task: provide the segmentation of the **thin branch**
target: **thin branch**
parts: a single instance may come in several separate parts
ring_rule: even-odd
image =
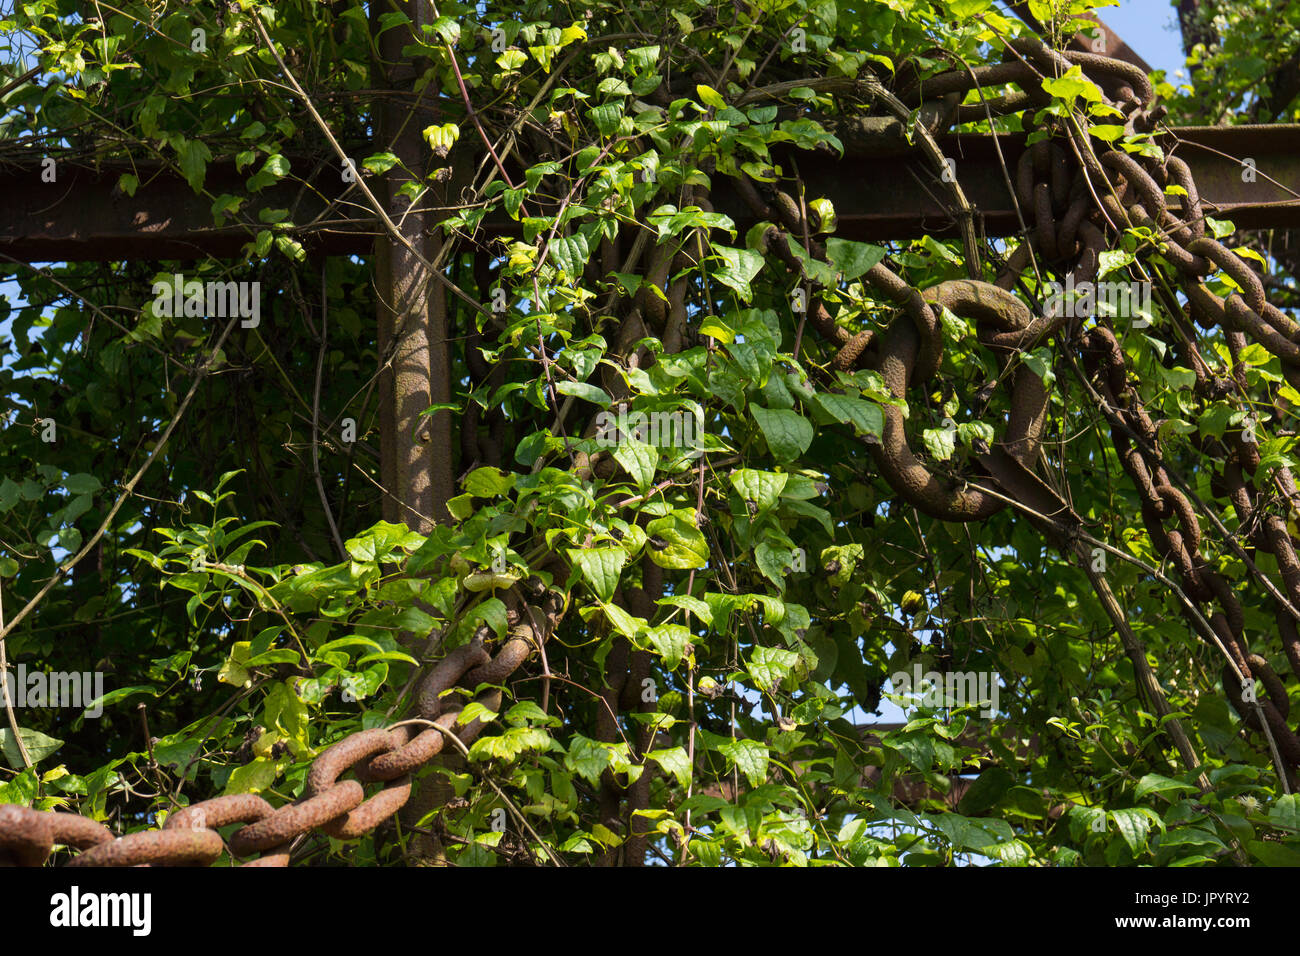
[[[320,469],[319,438],[320,402],[323,366],[328,341],[327,332],[328,292],[324,260],[322,260],[322,280],[321,299],[322,307],[320,341],[316,365],[312,412],[312,457],[314,478],[331,534],[337,547],[340,558],[346,560],[347,552],[335,521],[330,503],[326,494]]]

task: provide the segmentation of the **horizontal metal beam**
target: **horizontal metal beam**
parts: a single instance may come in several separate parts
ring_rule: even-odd
[[[352,200],[363,200],[356,188],[348,195],[337,171],[332,176],[337,183],[313,187],[296,180],[283,180],[253,196],[251,204],[240,211],[244,223],[216,226],[212,210],[213,197],[246,193],[245,182],[254,170],[236,171],[232,161],[210,163],[201,195],[178,174],[159,162],[132,163],[106,162],[89,168],[67,160],[53,166],[54,182],[45,182],[50,172],[38,161],[0,166],[0,254],[26,262],[143,259],[155,260],[235,257],[263,226],[257,216],[258,209],[290,208],[293,222],[312,224],[304,230],[313,244],[332,254],[368,252],[373,242],[363,232],[375,229],[364,209]],[[140,181],[132,197],[123,192],[118,181],[126,173]]]
[[[325,167],[301,180],[284,180],[256,195],[241,212],[243,224],[214,226],[211,196],[243,193],[245,176],[229,162],[210,163],[202,196],[166,166],[103,164],[93,169],[60,163],[53,183],[42,182],[42,166],[37,161],[0,167],[0,255],[28,262],[91,260],[232,258],[262,226],[256,212],[262,208],[289,208],[300,241],[327,254],[368,254],[380,229],[355,185],[344,183],[336,168]],[[836,205],[840,236],[876,241],[956,234],[948,190],[917,150],[898,145],[862,143],[845,136],[846,157],[807,152],[797,155],[797,167],[809,197],[826,196]],[[1189,162],[1208,215],[1233,221],[1239,228],[1300,227],[1300,125],[1177,128],[1160,138],[1161,146]],[[979,215],[979,228],[989,237],[1016,235],[1022,229],[1008,185],[1024,147],[1024,134],[961,134],[939,137],[940,149],[952,159],[958,181]],[[723,177],[716,177],[713,200],[716,210],[730,215],[742,231],[753,224],[753,215]],[[489,217],[483,224],[488,233],[513,233],[518,225],[503,217]],[[135,196],[127,196],[117,185],[123,172],[140,178]],[[777,155],[784,175],[791,176],[795,166]],[[466,152],[461,169],[474,158]]]
[[[1240,228],[1300,227],[1300,125],[1270,126],[1200,127],[1175,128],[1157,140],[1165,151],[1183,158],[1191,168],[1206,215],[1231,220]],[[904,155],[851,155],[842,160],[800,157],[799,168],[810,196],[824,195],[833,200],[842,236],[878,240],[915,238],[924,234],[945,236],[958,234],[950,195],[934,170],[915,149]],[[1025,134],[999,135],[979,134],[938,136],[939,150],[953,161],[952,167],[969,202],[977,209],[984,234],[991,237],[1015,236],[1022,229],[1009,186],[1025,144]],[[1181,209],[1180,197],[1168,196],[1170,209]]]

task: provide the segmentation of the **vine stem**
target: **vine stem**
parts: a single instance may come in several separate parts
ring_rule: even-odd
[[[8,692],[8,665],[6,647],[6,642],[0,638],[0,693],[3,697],[7,718],[23,763],[28,770],[34,766],[26,748],[17,722],[12,700]],[[0,630],[4,629],[3,589],[0,587]]]
[[[545,851],[555,867],[565,867],[564,863],[555,853],[547,842],[542,839],[516,805],[487,772],[483,771],[481,776],[497,794],[509,809],[519,824]],[[460,751],[463,757],[469,759],[469,751],[465,744],[451,731],[423,718],[412,718],[392,726],[413,725],[421,725],[436,729]]]
[[[314,478],[331,534],[338,551],[341,560],[346,560],[347,553],[333,514],[333,510],[326,494],[320,468],[319,440],[320,406],[323,366],[327,348],[328,294],[325,262],[322,260],[321,277],[321,300],[322,314],[319,346],[316,365],[312,409],[312,457]]]

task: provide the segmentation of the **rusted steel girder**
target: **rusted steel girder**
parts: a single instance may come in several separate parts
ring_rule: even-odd
[[[295,163],[291,172],[307,181],[288,180],[261,192],[244,212],[252,225],[213,226],[210,197],[195,194],[179,175],[159,167],[103,164],[98,170],[59,165],[56,183],[42,183],[40,162],[0,167],[0,253],[24,261],[221,258],[234,256],[257,228],[256,208],[289,208],[302,242],[328,254],[370,254],[380,230],[355,187],[342,182],[336,166],[323,166],[314,174]],[[804,153],[796,160],[809,195],[830,197],[839,215],[839,236],[876,241],[956,234],[946,189],[916,150],[846,140],[846,157]],[[1208,215],[1233,221],[1239,228],[1300,227],[1300,125],[1177,128],[1159,139],[1163,147],[1189,163]],[[1025,142],[1019,135],[955,134],[938,138],[943,153],[954,161],[957,178],[979,214],[985,236],[1013,236],[1021,231],[998,150],[1013,175]],[[713,196],[716,209],[731,216],[742,231],[754,223],[747,206],[718,177]],[[226,161],[209,164],[206,194],[238,193],[245,177]],[[447,195],[455,197],[476,157],[465,150]],[[512,233],[518,224],[500,215],[483,221],[487,232]],[[116,188],[122,172],[134,172],[141,181],[134,198]],[[1179,198],[1170,196],[1170,206],[1177,211]],[[782,173],[792,175],[792,163]]]

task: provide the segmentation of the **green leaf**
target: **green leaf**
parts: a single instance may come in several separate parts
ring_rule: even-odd
[[[774,545],[764,540],[755,547],[755,561],[761,573],[780,589],[784,589],[785,585],[784,574],[791,566],[791,551],[788,547]]]
[[[1300,833],[1300,797],[1295,794],[1286,794],[1278,797],[1269,811],[1269,822],[1276,827],[1289,830],[1295,833]]]
[[[1135,261],[1135,256],[1131,253],[1120,250],[1101,252],[1098,257],[1099,261],[1098,279],[1102,279],[1111,272],[1129,265]]]
[[[471,701],[459,714],[456,721],[457,725],[464,726],[477,719],[484,723],[489,723],[497,717],[496,713],[478,701]]]
[[[102,486],[97,478],[89,474],[79,473],[68,476],[63,482],[64,486],[70,493],[75,495],[92,494],[100,490]]]
[[[601,547],[597,548],[568,549],[570,558],[579,568],[584,579],[602,601],[611,601],[618,583],[622,567],[626,563],[628,555],[621,547]]]
[[[963,815],[977,815],[992,809],[1015,783],[1015,777],[1006,769],[999,767],[989,767],[982,771],[960,800],[959,809]]]
[[[601,608],[614,626],[622,635],[635,643],[638,637],[645,627],[646,622],[641,618],[632,616],[615,603],[602,603]]]
[[[652,521],[646,527],[648,553],[652,561],[662,567],[673,569],[692,569],[705,567],[708,561],[709,549],[704,535],[680,511]]]
[[[830,238],[826,244],[826,257],[845,282],[851,281],[864,274],[871,268],[883,260],[886,251],[881,247],[864,243],[836,238]]]
[[[1014,832],[1006,821],[998,819],[967,818],[956,813],[926,814],[924,819],[945,835],[956,849],[985,850],[996,845],[1009,842],[1014,839]]]
[[[317,656],[347,647],[357,646],[380,651],[384,650],[382,645],[370,638],[355,634],[333,640],[321,645],[315,652]]]
[[[618,103],[607,103],[587,111],[587,115],[595,125],[603,137],[611,137],[618,131],[624,114],[622,105]]]
[[[685,787],[689,785],[691,778],[691,766],[687,752],[682,746],[647,752],[646,757],[653,760],[661,766],[664,771],[674,777],[680,786]]]
[[[258,757],[248,764],[237,768],[231,773],[223,793],[225,795],[259,792],[271,787],[279,773],[278,761],[268,758]]]
[[[590,256],[589,244],[586,236],[580,232],[573,235],[554,238],[548,247],[548,256],[563,273],[575,281],[581,279],[583,270]]]
[[[1197,788],[1189,784],[1154,773],[1148,773],[1139,780],[1135,793],[1136,799],[1141,800],[1153,793],[1162,793],[1183,791],[1194,792]]]
[[[763,268],[764,258],[761,254],[753,250],[714,245],[712,250],[715,256],[722,260],[722,266],[713,272],[713,277],[735,291],[743,301],[749,302],[752,297],[751,282]]]
[[[662,605],[679,607],[689,611],[706,625],[711,625],[713,620],[712,610],[706,602],[689,595],[673,595],[660,599],[658,603]]]
[[[1144,851],[1151,824],[1151,811],[1144,808],[1125,808],[1112,811],[1109,814],[1121,836],[1135,857]]]
[[[828,414],[839,422],[850,423],[856,427],[859,432],[880,437],[883,431],[884,413],[880,406],[872,402],[850,396],[826,392],[816,392],[813,400]]]
[[[922,435],[923,442],[931,456],[937,460],[944,461],[949,460],[955,451],[956,428],[930,428],[923,430]]]
[[[598,784],[601,775],[611,762],[612,755],[606,747],[579,734],[574,734],[568,749],[568,754],[564,762],[566,767],[580,776],[593,786]]]
[[[796,652],[779,648],[761,646],[754,648],[745,667],[759,690],[770,693],[788,676],[799,660],[799,656]]]
[[[242,664],[247,668],[285,663],[296,664],[300,661],[300,652],[287,648],[270,649],[262,654],[251,657]]]
[[[734,763],[752,787],[760,786],[765,782],[770,758],[768,748],[758,741],[750,739],[739,739],[718,745],[717,750]]]
[[[1287,846],[1275,843],[1251,840],[1246,843],[1246,847],[1250,854],[1269,867],[1300,867],[1300,852]]]
[[[33,763],[38,763],[55,752],[63,745],[64,741],[46,735],[36,730],[19,727],[18,732],[27,753]],[[11,768],[18,770],[25,766],[17,741],[11,728],[0,729],[0,750]]]
[[[691,636],[689,630],[684,626],[676,624],[664,624],[647,629],[646,636],[663,659],[666,667],[670,670],[674,670],[682,660]]]
[[[814,436],[814,429],[807,419],[793,410],[764,408],[753,404],[750,411],[763,434],[772,452],[781,462],[793,462],[806,452]]]
[[[696,88],[697,96],[702,103],[707,106],[720,109],[726,107],[726,102],[722,96],[715,90],[707,85],[697,84]]]
[[[1102,98],[1101,90],[1084,76],[1080,66],[1074,65],[1059,78],[1046,78],[1041,83],[1043,90],[1052,96],[1071,102],[1080,97],[1089,102],[1101,102]]]
[[[784,473],[766,472],[745,468],[734,471],[729,477],[730,483],[742,498],[755,504],[760,512],[770,509],[777,501],[785,488],[790,476]]]
[[[210,150],[202,141],[192,140],[182,140],[182,144],[178,149],[178,163],[184,177],[196,194],[202,189],[207,163],[212,157]]]
[[[601,388],[591,384],[566,380],[559,383],[555,388],[560,394],[573,396],[587,401],[604,408],[609,406],[612,402],[610,396]]]
[[[729,344],[734,341],[735,333],[716,316],[710,316],[701,322],[698,331],[701,337],[712,337],[725,344]]]
[[[351,557],[357,562],[372,562],[382,560],[400,547],[414,548],[423,542],[420,536],[411,532],[405,525],[381,521],[356,537],[346,540],[345,547]]]
[[[1114,142],[1125,135],[1125,129],[1123,125],[1109,124],[1094,124],[1089,127],[1089,131],[1091,135],[1106,142]]]
[[[476,497],[487,498],[496,498],[504,496],[514,487],[516,476],[510,473],[506,473],[494,467],[485,466],[476,469],[467,476],[464,483],[465,488],[468,493]]]
[[[1212,233],[1214,238],[1221,239],[1233,234],[1236,230],[1235,224],[1230,221],[1224,220],[1219,220],[1206,216],[1205,220]]]
[[[632,477],[641,492],[647,491],[653,482],[659,460],[659,452],[656,447],[631,437],[625,437],[614,447],[613,454],[615,458]]]

